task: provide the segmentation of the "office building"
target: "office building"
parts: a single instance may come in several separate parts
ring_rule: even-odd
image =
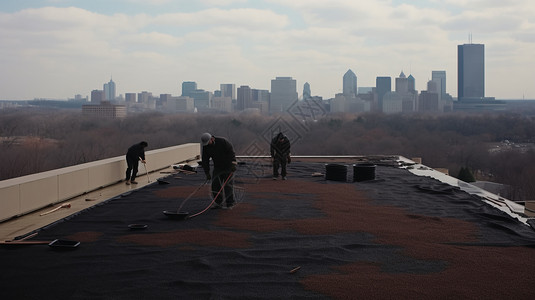
[[[383,102],[384,95],[391,92],[391,77],[381,76],[377,77],[376,78],[376,89],[378,106],[379,110],[381,110]]]
[[[269,103],[270,98],[270,94],[269,90],[252,89],[252,97],[253,101],[262,101],[268,103]]]
[[[192,113],[194,110],[194,99],[189,97],[183,96],[176,97],[168,95],[170,96],[166,97],[165,101],[166,100],[164,105],[166,110],[166,112],[175,113]]]
[[[396,93],[405,94],[409,92],[409,81],[403,71],[401,71],[400,75],[395,80],[395,89]]]
[[[125,101],[128,103],[135,103],[137,102],[136,93],[125,93]]]
[[[97,105],[82,105],[82,114],[98,118],[125,118],[127,114],[126,105],[113,105],[108,101],[104,101]]]
[[[262,114],[266,114],[269,113],[270,92],[268,90],[252,89],[253,108],[257,108]]]
[[[427,91],[422,91],[418,97],[418,111],[421,112],[434,112],[434,113],[442,111],[441,103],[440,99],[439,92],[440,81],[435,80],[431,80],[427,82]]]
[[[95,104],[99,104],[104,101],[105,101],[104,91],[102,90],[93,90],[91,93],[91,98],[90,102]]]
[[[395,92],[387,92],[383,97],[381,109],[382,112],[386,114],[392,114],[399,113],[403,112],[403,99],[402,94]]]
[[[236,92],[236,85],[234,84],[220,84],[220,90],[221,94],[218,96],[223,97],[229,97],[234,100],[237,99]]]
[[[306,82],[303,87],[303,100],[307,100],[307,99],[311,98],[311,91],[310,84],[307,82]]]
[[[458,45],[458,99],[459,101],[474,99],[481,99],[485,97],[484,74],[484,44],[464,44],[462,45]]]
[[[110,101],[115,100],[116,96],[116,86],[112,79],[111,78],[109,82],[104,84],[103,86],[103,90],[105,99],[106,100]]]
[[[292,77],[277,77],[271,80],[271,93],[269,109],[270,113],[280,113],[286,111],[294,102],[298,100],[298,96],[296,82]]]
[[[152,94],[151,92],[143,91],[140,93],[138,93],[138,101],[139,103],[143,103],[148,104],[149,102],[152,98]]]
[[[337,93],[333,99],[330,99],[330,112],[333,113],[342,113],[346,111],[346,99],[343,93]]]
[[[237,90],[237,101],[236,110],[241,111],[246,110],[244,109],[252,108],[252,91],[250,87],[248,86],[240,86]]]
[[[432,71],[432,78],[431,80],[436,83],[437,88],[437,92],[439,96],[439,99],[445,98],[447,92],[446,91],[446,71]]]
[[[421,112],[431,112],[435,113],[440,112],[440,105],[439,96],[437,93],[429,91],[422,91],[419,96],[419,104],[418,111]]]
[[[182,92],[181,96],[186,96],[191,97],[191,93],[196,90],[197,90],[197,82],[187,81],[182,83]]]
[[[197,109],[202,111],[202,110],[206,111],[207,109],[211,108],[212,93],[208,91],[206,91],[202,89],[196,89],[198,90],[190,91],[189,93],[190,97],[194,99],[194,105]]]
[[[416,93],[415,84],[415,79],[411,73],[407,78],[408,86],[408,91],[411,93]]]
[[[233,111],[233,105],[231,97],[227,97],[215,96],[212,99],[212,110],[219,112],[230,113]]]
[[[357,77],[354,72],[350,69],[344,74],[343,79],[343,93],[347,98],[347,96],[352,97],[356,97],[357,93]]]
[[[389,103],[388,107],[390,113],[394,112],[397,108],[398,103],[394,104],[392,103],[401,100],[401,112],[406,113],[416,111],[417,94],[414,88],[415,81],[413,76],[406,77],[403,71],[399,74],[399,77],[395,79],[396,86],[395,87],[395,91],[389,99]],[[387,106],[383,105],[383,109]],[[387,112],[383,110],[383,112]]]

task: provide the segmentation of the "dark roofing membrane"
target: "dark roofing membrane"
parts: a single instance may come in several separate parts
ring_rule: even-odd
[[[72,251],[58,251],[45,245],[1,247],[0,252],[2,299],[184,299],[323,298],[365,299],[376,298],[412,299],[417,298],[499,298],[526,299],[535,297],[535,248],[535,232],[529,225],[482,198],[429,176],[418,176],[396,164],[376,164],[374,179],[358,182],[351,181],[352,162],[348,161],[347,181],[331,181],[313,174],[325,172],[325,162],[292,162],[289,166],[288,181],[271,180],[271,165],[252,159],[240,164],[235,180],[238,205],[232,210],[210,209],[196,217],[181,221],[169,219],[162,211],[177,209],[205,180],[203,172],[192,174],[177,173],[164,178],[167,184],[153,184],[120,196],[41,229],[35,240],[77,240],[81,244]],[[180,210],[192,215],[205,209],[212,201],[207,184],[191,197]],[[130,230],[129,224],[148,225],[145,230]]]

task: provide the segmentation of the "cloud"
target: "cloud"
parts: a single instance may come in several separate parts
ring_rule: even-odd
[[[249,8],[224,10],[217,8],[212,8],[192,13],[171,13],[158,16],[153,20],[155,24],[192,27],[195,26],[208,27],[212,26],[217,27],[221,26],[226,27],[230,27],[243,28],[249,30],[270,30],[283,28],[289,24],[287,16],[281,15],[268,10],[262,10]]]
[[[235,4],[244,4],[248,2],[248,0],[199,0],[199,2],[206,6],[212,7],[217,6],[227,6]]]
[[[121,0],[124,2],[133,4],[137,4],[152,5],[159,6],[167,4],[172,2],[176,0]],[[186,1],[182,1],[185,2],[186,4]]]

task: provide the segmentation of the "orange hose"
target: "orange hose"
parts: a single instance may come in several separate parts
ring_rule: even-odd
[[[203,210],[202,211],[187,217],[188,219],[199,215],[203,213],[211,207],[223,189],[231,177],[232,177],[233,173],[234,172],[231,172],[221,187],[219,191],[208,206]]]

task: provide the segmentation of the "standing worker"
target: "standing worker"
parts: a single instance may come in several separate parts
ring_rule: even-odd
[[[232,208],[235,204],[233,185],[233,174],[236,170],[237,163],[234,150],[232,144],[226,139],[222,137],[214,137],[209,133],[205,133],[201,135],[202,155],[202,166],[205,172],[207,181],[212,179],[211,188],[215,203],[213,208],[223,208],[223,196],[218,195],[220,192],[222,185],[224,185],[223,191],[227,208]],[[213,176],[210,175],[210,159],[212,159],[214,167],[213,172]]]
[[[135,180],[138,170],[138,163],[141,159],[141,163],[145,163],[145,156],[144,149],[148,146],[148,142],[143,141],[141,143],[135,144],[128,148],[126,156],[127,165],[126,176],[126,185],[134,184],[138,184]]]
[[[281,132],[279,132],[276,137],[272,139],[270,147],[270,151],[272,159],[273,167],[273,180],[277,180],[279,173],[279,165],[281,169],[281,174],[282,180],[286,180],[287,171],[286,169],[287,165],[290,161],[290,147],[291,147],[289,139]]]

